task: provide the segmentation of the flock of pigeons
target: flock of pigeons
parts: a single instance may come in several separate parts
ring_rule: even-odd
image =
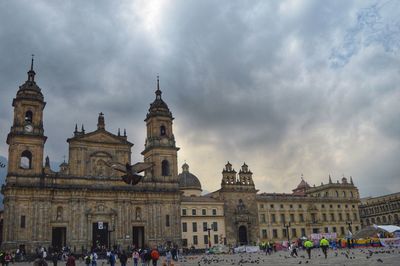
[[[306,258],[306,256],[299,254],[299,257],[293,257],[284,252],[279,252],[270,256],[261,253],[255,254],[246,254],[246,253],[231,255],[214,255],[192,256],[185,256],[180,259],[180,266],[190,266],[188,265],[199,266],[216,265],[220,266],[229,265],[235,266],[264,265],[280,265],[297,264],[332,265],[370,265],[377,265],[381,264],[386,265],[400,265],[400,249],[396,248],[376,248],[370,249],[367,248],[363,249],[347,249],[332,251],[328,252],[328,257],[325,261],[323,254],[316,249],[313,250],[311,259]],[[387,263],[384,262],[385,258],[390,258]]]

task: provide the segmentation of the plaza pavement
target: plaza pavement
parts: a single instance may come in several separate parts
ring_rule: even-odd
[[[174,266],[206,266],[210,265],[223,266],[234,266],[232,265],[243,266],[272,265],[337,265],[341,266],[354,265],[400,265],[400,249],[396,248],[364,248],[360,249],[350,249],[352,250],[343,249],[337,251],[329,250],[327,259],[325,259],[320,249],[312,249],[312,258],[308,259],[305,251],[299,250],[299,257],[295,258],[291,258],[288,251],[280,251],[270,255],[266,255],[263,253],[241,254],[211,255],[189,255],[185,256],[178,262],[174,262]],[[99,260],[97,266],[108,266],[105,260]],[[33,265],[33,263],[21,262],[23,263],[13,263],[17,266]],[[85,266],[84,261],[77,261],[76,266]],[[57,266],[65,266],[65,261],[59,261]],[[163,258],[161,256],[157,266],[162,266]],[[127,266],[134,266],[131,259],[127,262]],[[54,265],[49,261],[49,266]],[[115,266],[120,266],[119,261]]]

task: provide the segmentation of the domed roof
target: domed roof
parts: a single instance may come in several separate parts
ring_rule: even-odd
[[[202,190],[201,188],[201,184],[199,180],[196,176],[189,172],[189,168],[188,164],[184,163],[182,167],[182,173],[181,173],[178,175],[179,179],[179,188],[183,190],[184,189],[191,189]]]
[[[146,120],[154,116],[163,116],[172,118],[172,114],[169,109],[167,104],[162,100],[161,95],[162,93],[159,87],[159,78],[157,78],[157,89],[155,93],[156,94],[156,98],[150,105],[150,107],[147,116],[146,115]]]

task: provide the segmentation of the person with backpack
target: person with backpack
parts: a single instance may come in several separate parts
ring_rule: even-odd
[[[160,255],[157,249],[158,248],[153,248],[153,249],[150,254],[151,255],[151,259],[153,264],[153,266],[157,266],[157,263]]]
[[[10,254],[10,253],[7,252],[4,259],[5,261],[5,265],[8,266],[9,263],[11,262],[12,258]]]
[[[72,252],[68,257],[66,264],[66,266],[76,266],[75,259],[74,255],[73,254]]]
[[[91,264],[91,258],[90,254],[87,254],[84,258],[85,265],[88,266]]]
[[[114,251],[111,251],[110,254],[109,258],[110,266],[115,266],[116,259],[115,256]]]

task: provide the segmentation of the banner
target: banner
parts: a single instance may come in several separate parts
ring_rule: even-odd
[[[325,237],[327,239],[336,239],[337,235],[337,233],[333,233],[335,232],[331,233],[325,233],[311,234],[311,240],[319,240],[323,237]]]
[[[400,238],[381,238],[379,239],[382,246],[387,247],[398,247],[396,248],[400,247]]]
[[[243,252],[250,253],[259,252],[260,250],[259,246],[241,246],[234,248],[234,252],[237,253],[245,253]]]

